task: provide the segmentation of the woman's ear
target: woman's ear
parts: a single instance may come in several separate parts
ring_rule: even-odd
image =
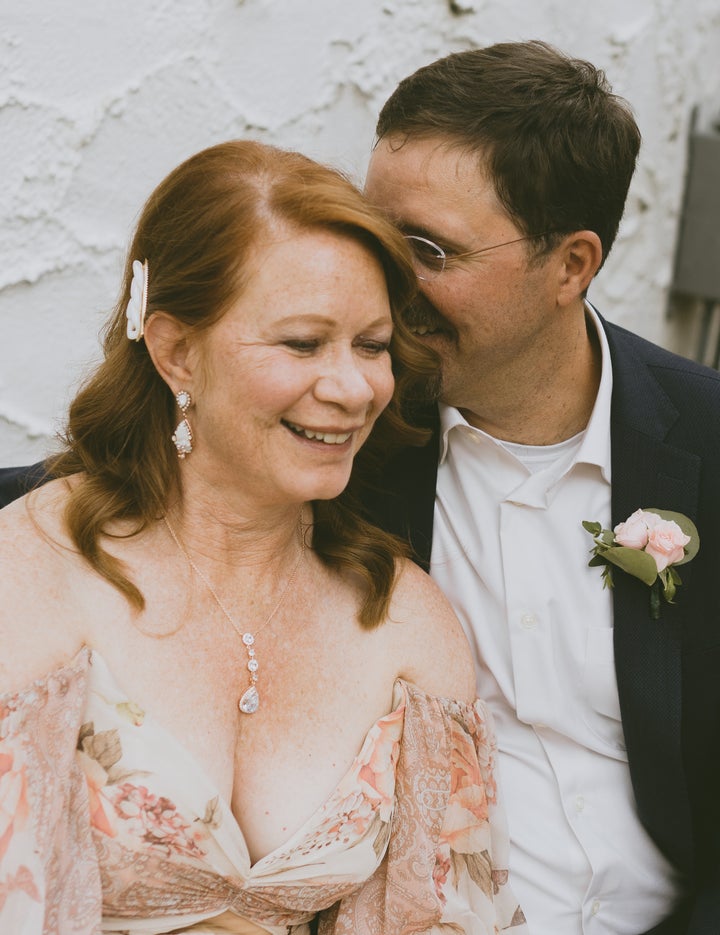
[[[189,339],[189,329],[180,321],[163,311],[152,312],[145,323],[144,338],[149,354],[158,373],[168,385],[174,395],[181,389],[185,389],[192,394],[197,376],[197,355],[192,351],[193,343]]]
[[[595,231],[581,230],[568,235],[561,247],[562,264],[558,295],[558,305],[565,306],[584,296],[602,261],[602,243]]]

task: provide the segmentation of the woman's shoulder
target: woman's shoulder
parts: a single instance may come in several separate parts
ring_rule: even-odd
[[[52,481],[43,487],[17,500],[0,510],[0,645],[4,648],[0,657],[0,692],[22,688],[56,666],[66,662],[79,650],[82,640],[66,610],[73,588],[72,568],[77,566],[77,554],[64,530],[63,515],[68,486],[62,481]]]
[[[415,684],[428,694],[471,701],[476,695],[474,666],[469,644],[461,625],[450,603],[436,583],[415,564],[403,559],[399,564],[388,620],[399,653],[400,677]]]
[[[53,549],[48,547],[66,547],[70,542],[65,528],[64,514],[68,493],[68,481],[53,480],[10,503],[0,510],[0,567],[4,572],[18,563],[26,564],[28,560],[38,560],[44,563],[48,562]]]

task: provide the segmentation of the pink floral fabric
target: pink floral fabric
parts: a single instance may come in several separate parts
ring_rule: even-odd
[[[465,933],[469,935],[528,934],[524,916],[507,881],[509,840],[504,815],[498,802],[495,774],[496,749],[490,713],[482,701],[468,704],[430,696],[409,683],[397,682],[396,697],[404,697],[405,720],[396,773],[395,808],[386,858],[370,879],[321,917],[320,935],[392,935]]]
[[[88,820],[89,801],[85,781],[73,753],[87,691],[88,655],[81,656],[69,667],[58,670],[19,695],[0,697],[0,932],[24,935],[92,935],[100,930],[101,883]]]
[[[84,649],[75,660],[19,694],[0,698],[0,931],[21,935],[163,935],[180,930],[197,933],[262,931],[306,935],[310,919],[319,912],[322,935],[466,932],[481,935],[512,929],[513,935],[525,935],[524,921],[507,884],[507,836],[498,807],[494,775],[495,748],[484,705],[464,705],[428,696],[410,684],[397,681],[392,711],[373,725],[351,767],[328,799],[286,844],[252,866],[242,832],[229,809],[191,755],[120,690],[99,654]]]

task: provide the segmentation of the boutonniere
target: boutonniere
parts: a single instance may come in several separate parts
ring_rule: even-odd
[[[612,530],[604,529],[599,522],[583,521],[582,525],[593,537],[595,545],[590,551],[592,556],[588,566],[603,566],[602,578],[604,586],[613,587],[613,565],[638,578],[650,587],[650,609],[652,619],[659,619],[660,597],[673,604],[677,588],[682,582],[676,568],[694,558],[699,548],[699,535],[693,522],[681,513],[654,509],[637,509],[626,521],[619,524]]]

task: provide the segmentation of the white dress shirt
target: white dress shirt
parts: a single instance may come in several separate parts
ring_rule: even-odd
[[[510,824],[512,883],[534,935],[638,935],[669,914],[679,888],[672,869],[642,827],[636,815],[621,724],[614,666],[611,592],[603,587],[600,568],[587,566],[593,541],[580,522],[591,519],[610,527],[610,408],[612,376],[608,344],[594,310],[587,308],[602,345],[602,381],[586,431],[558,445],[535,447],[504,443],[469,425],[455,408],[441,407],[442,444],[436,497],[431,574],[453,602],[475,654],[480,695],[487,699],[495,716],[500,755],[500,788]]]

